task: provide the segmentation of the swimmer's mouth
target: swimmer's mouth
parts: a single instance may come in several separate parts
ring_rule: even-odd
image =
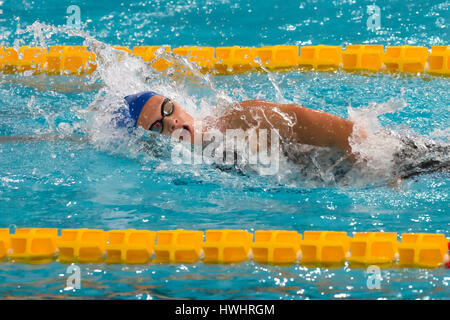
[[[192,139],[193,134],[193,131],[191,127],[187,125],[184,125],[183,124],[182,129],[187,131],[189,134]],[[181,135],[180,134],[179,141],[183,141],[183,135]]]
[[[193,131],[191,127],[187,125],[183,125],[183,129],[189,132],[190,136],[192,137],[193,135]]]

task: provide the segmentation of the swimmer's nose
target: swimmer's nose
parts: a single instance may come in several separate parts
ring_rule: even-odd
[[[169,133],[171,134],[176,130],[182,128],[182,126],[178,120],[179,119],[173,118],[166,118],[168,122]]]

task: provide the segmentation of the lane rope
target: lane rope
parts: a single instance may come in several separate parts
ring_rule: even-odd
[[[351,238],[346,232],[326,231],[305,231],[301,234],[295,231],[277,230],[258,230],[253,233],[243,230],[212,230],[200,231],[183,229],[155,231],[130,229],[126,230],[74,229],[38,228],[17,228],[13,234],[8,228],[0,229],[0,260],[4,261],[36,264],[49,263],[55,261],[62,263],[98,263],[127,264],[170,263],[194,263],[200,260],[207,264],[228,263],[238,263],[249,260],[264,264],[289,265],[296,264],[319,267],[338,267],[348,263],[355,267],[366,267],[370,265],[378,265],[388,267],[419,268],[437,268],[445,264],[450,267],[448,253],[449,241],[443,234],[421,233],[403,233],[399,242],[397,232],[362,232],[354,233]]]
[[[284,71],[301,70],[324,71],[342,70],[349,72],[376,73],[376,72],[418,74],[424,73],[439,76],[450,76],[450,46],[432,46],[431,50],[426,47],[405,45],[401,46],[361,45],[334,46],[321,45],[300,47],[296,46],[277,45],[258,47],[209,47],[191,46],[172,48],[168,46],[137,46],[132,49],[122,46],[113,46],[113,48],[138,57],[151,64],[157,71],[163,71],[171,67],[174,63],[158,56],[165,51],[188,57],[191,62],[195,62],[204,73],[209,72],[216,75],[236,74],[245,72],[262,70],[262,66],[272,71]],[[87,75],[93,73],[97,67],[95,54],[84,46],[52,46],[48,48],[27,46],[17,48],[11,47],[0,47],[0,71],[5,74],[14,74]]]

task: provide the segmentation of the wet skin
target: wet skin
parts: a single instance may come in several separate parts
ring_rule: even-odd
[[[354,159],[349,141],[352,135],[354,126],[353,122],[327,113],[292,104],[277,104],[272,102],[255,100],[250,100],[236,103],[222,116],[216,120],[217,129],[223,132],[228,129],[240,129],[247,130],[251,128],[258,129],[278,129],[281,139],[288,141],[294,141],[299,143],[323,147],[332,147],[340,149]],[[177,129],[187,130],[191,136],[191,144],[194,140],[195,119],[173,100],[174,108],[172,115],[163,118],[164,130],[160,133],[171,135]],[[161,105],[165,98],[161,96],[153,96],[146,103],[138,119],[137,126],[147,129],[156,121],[161,119]],[[364,140],[365,134],[360,131],[360,135]]]

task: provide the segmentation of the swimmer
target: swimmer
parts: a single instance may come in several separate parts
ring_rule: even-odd
[[[256,100],[248,100],[235,103],[220,116],[216,118],[210,117],[203,119],[202,126],[204,130],[218,129],[222,133],[229,129],[241,129],[245,131],[251,129],[277,129],[283,144],[292,142],[300,144],[334,149],[343,154],[354,164],[359,156],[352,151],[351,138],[358,144],[363,143],[367,136],[363,129],[357,128],[353,122],[328,113],[293,104],[278,104],[273,102]],[[197,121],[175,101],[160,94],[151,91],[147,91],[124,97],[129,109],[122,109],[117,123],[121,126],[138,127],[160,134],[172,135],[176,130],[184,130],[188,132],[191,138],[190,144],[194,144],[194,135],[199,132],[196,127]],[[425,148],[419,148],[417,143],[411,138],[401,137],[403,149],[395,155],[396,168],[394,174],[396,179],[409,178],[424,173],[429,173],[437,171],[448,171],[450,167],[450,146],[437,144],[433,142],[424,142]]]
[[[129,129],[140,128],[159,134],[170,135],[179,130],[188,132],[191,138],[190,144],[195,144],[195,135],[201,133],[216,129],[223,133],[229,129],[241,129],[245,131],[251,129],[277,129],[284,152],[288,159],[298,162],[293,155],[295,148],[290,148],[290,144],[295,144],[333,149],[344,156],[350,164],[357,162],[360,157],[352,150],[351,139],[358,144],[364,143],[367,136],[363,129],[357,128],[353,122],[328,113],[293,104],[278,104],[273,102],[256,100],[248,100],[231,104],[222,115],[215,117],[206,117],[200,122],[196,121],[184,108],[175,101],[160,94],[150,91],[146,91],[124,97],[125,103],[116,113],[113,121],[116,127],[125,127]],[[421,174],[450,170],[450,144],[438,144],[432,141],[417,141],[408,137],[399,137],[403,148],[394,157],[395,167],[392,173],[394,180],[399,180],[413,177]],[[33,137],[16,137],[12,136],[0,137],[0,143],[23,142],[34,142],[48,140],[59,140],[59,135],[45,135]],[[74,142],[88,142],[88,137],[83,136],[63,137]]]
[[[253,100],[248,100],[237,103],[222,116],[216,119],[209,117],[204,119],[203,123],[206,129],[217,129],[223,133],[229,129],[241,129],[245,131],[251,129],[274,129],[278,130],[281,140],[322,147],[336,148],[354,159],[349,141],[354,129],[354,122],[320,111],[293,104],[279,104],[267,101]],[[128,126],[140,127],[161,134],[171,135],[176,130],[183,129],[190,133],[191,143],[194,143],[194,135],[197,131],[195,119],[176,102],[155,92],[148,91],[124,97],[129,109],[120,112],[128,121]],[[364,139],[364,131],[358,134]],[[118,120],[123,123],[123,119]]]

